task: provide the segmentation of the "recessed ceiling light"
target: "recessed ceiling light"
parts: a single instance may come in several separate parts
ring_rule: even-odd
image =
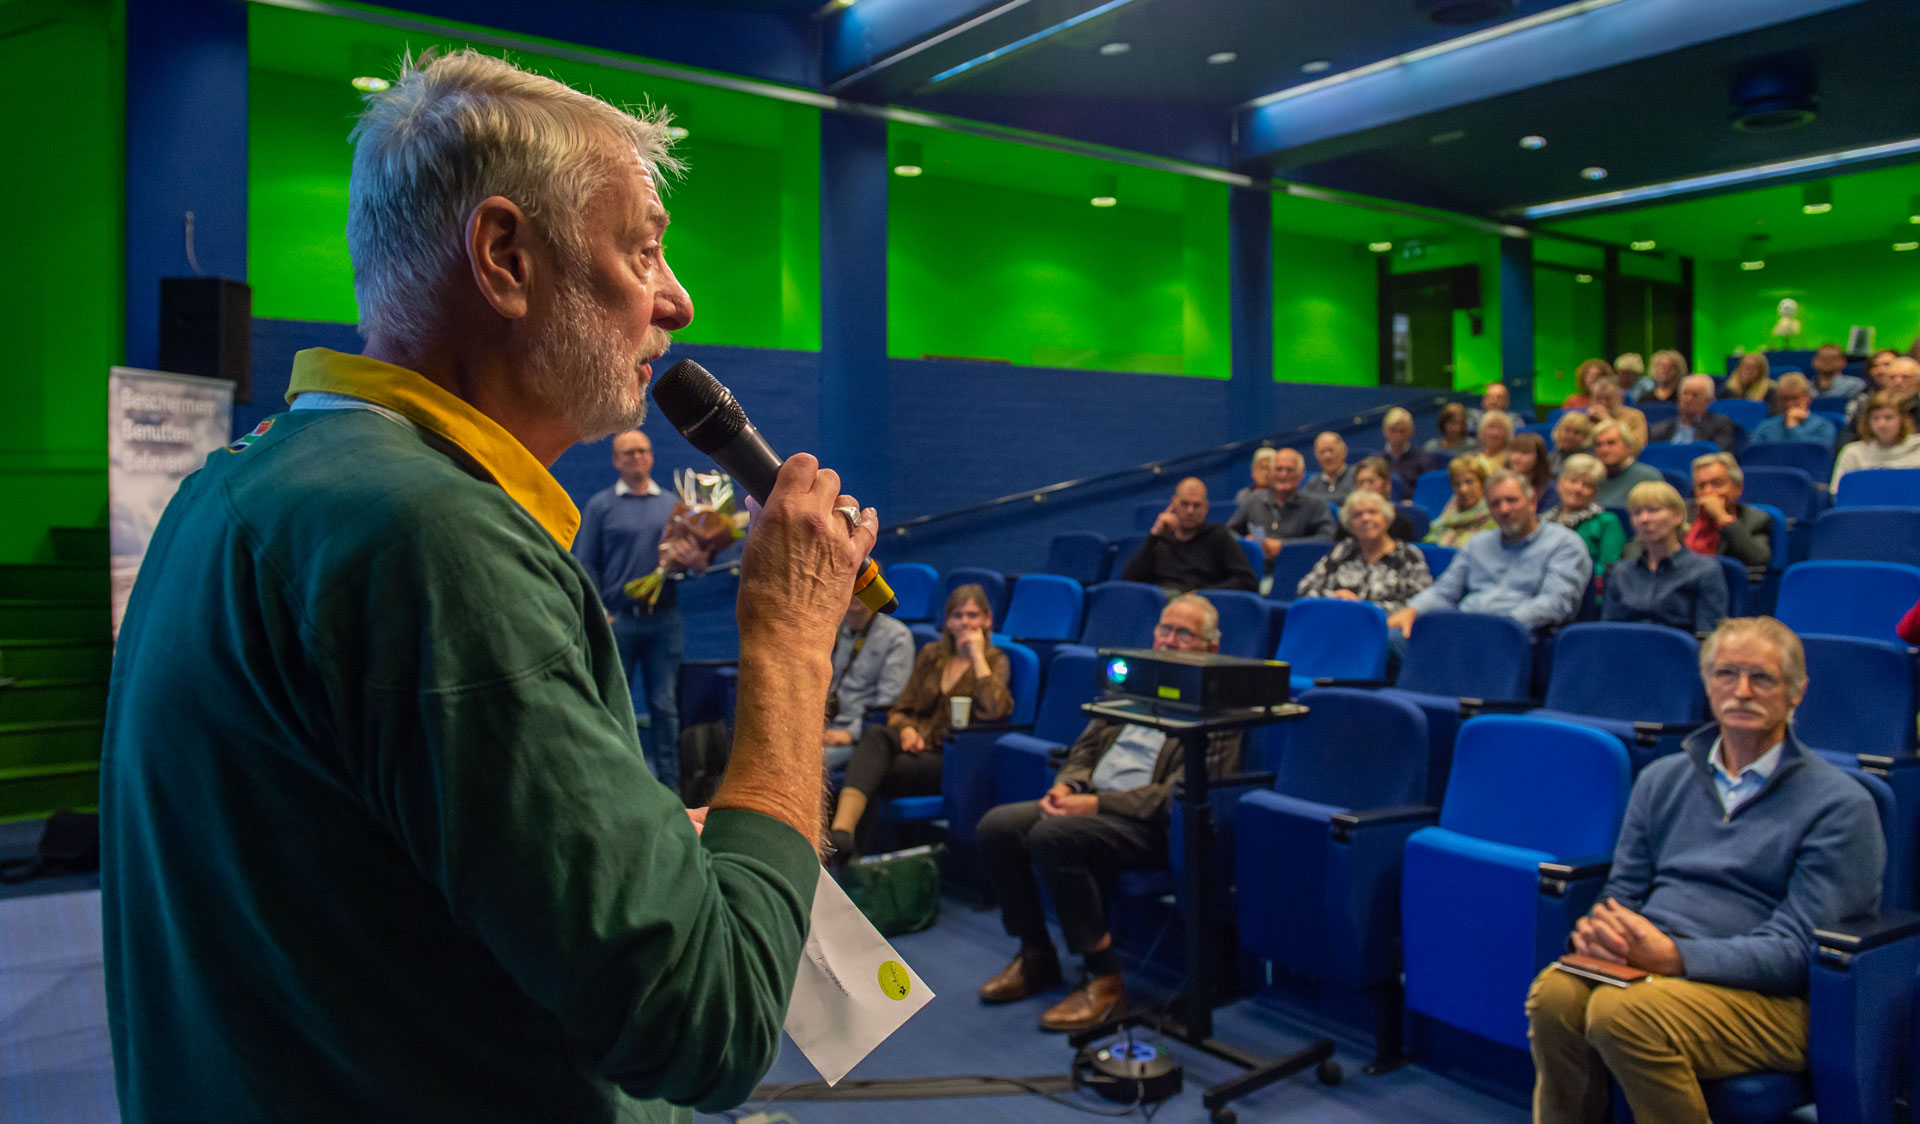
[[[1541,135],[1527,135],[1519,139],[1519,146],[1528,150],[1537,150],[1543,148],[1547,145],[1547,140]]]
[[[392,84],[389,80],[379,76],[360,76],[352,79],[350,84],[357,90],[368,93],[376,93],[388,90]]]
[[[1089,201],[1092,206],[1099,208],[1109,208],[1117,205],[1117,176],[1112,174],[1097,174],[1092,179],[1092,194]]]
[[[1378,253],[1384,253],[1390,251],[1393,247],[1392,241],[1375,241],[1368,244],[1368,248],[1371,252]]]
[[[1583,284],[1589,284],[1593,282],[1593,275],[1586,273],[1579,273],[1575,275],[1575,282]]]
[[[1580,174],[1582,178],[1592,181],[1596,181],[1601,180],[1607,177],[1608,173],[1606,169],[1598,166],[1591,166],[1581,170]]]
[[[1807,183],[1803,189],[1803,213],[1810,215],[1828,213],[1833,209],[1831,182],[1824,182]]]
[[[1301,72],[1307,74],[1316,74],[1323,73],[1331,69],[1332,63],[1327,60],[1313,60],[1301,65]]]
[[[689,130],[682,126],[677,125],[673,125],[668,127],[666,131],[669,138],[676,141],[686,139],[689,135]]]
[[[1764,260],[1745,260],[1740,263],[1740,268],[1745,271],[1756,271],[1764,269],[1766,264]]]
[[[1642,239],[1638,240],[1634,240],[1629,243],[1631,250],[1638,252],[1646,252],[1654,250],[1657,245],[1656,241],[1651,239]]]
[[[1222,65],[1231,63],[1237,60],[1238,56],[1235,51],[1221,51],[1210,54],[1206,60],[1211,65]]]
[[[1099,53],[1104,56],[1116,56],[1124,54],[1131,50],[1131,44],[1127,42],[1116,41],[1103,44],[1099,49]]]
[[[906,178],[918,177],[923,174],[922,157],[922,147],[918,141],[902,140],[895,147],[895,152],[893,170],[894,174]]]
[[[1891,248],[1897,252],[1920,250],[1920,242],[1914,241],[1907,241],[1903,242],[1895,242]]]

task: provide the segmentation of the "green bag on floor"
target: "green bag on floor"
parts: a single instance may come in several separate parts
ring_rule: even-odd
[[[850,898],[881,934],[888,936],[921,931],[931,927],[938,918],[940,902],[939,859],[944,847],[930,845],[856,859],[844,869],[843,885]]]

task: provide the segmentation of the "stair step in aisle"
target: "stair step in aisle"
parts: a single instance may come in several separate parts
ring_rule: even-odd
[[[21,679],[71,678],[105,683],[109,678],[113,647],[105,640],[94,641],[59,639],[0,639],[0,675]]]
[[[105,723],[99,716],[85,719],[0,723],[0,777],[21,770],[42,770],[68,767],[97,770]]]
[[[105,709],[107,686],[104,681],[76,678],[37,678],[10,677],[0,680],[0,726],[13,724],[67,721],[98,721]]]
[[[107,529],[103,527],[53,527],[48,530],[56,562],[105,564],[109,557],[109,542]]]
[[[110,616],[106,598],[86,600],[30,599],[0,599],[0,636],[28,639],[71,639],[106,640],[110,634]]]
[[[58,809],[89,810],[98,807],[98,765],[73,763],[68,765],[16,769],[0,768],[0,822],[27,819],[40,819]]]
[[[19,563],[0,564],[0,600],[15,599],[54,599],[97,602],[105,599],[109,592],[108,570],[103,563],[73,562]]]

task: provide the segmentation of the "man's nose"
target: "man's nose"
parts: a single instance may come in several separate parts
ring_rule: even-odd
[[[677,331],[689,325],[694,316],[694,307],[690,296],[668,267],[662,263],[666,276],[663,284],[655,296],[654,323],[668,331]]]

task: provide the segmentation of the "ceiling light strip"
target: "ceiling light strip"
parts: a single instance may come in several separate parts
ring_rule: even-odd
[[[1867,161],[1920,153],[1920,136],[1894,142],[1793,159],[1536,205],[1520,209],[1518,213],[1528,220],[1539,220],[1604,208],[1622,206],[1685,194],[1757,182]]]
[[[912,44],[873,62],[826,85],[826,90],[833,92],[857,83],[887,68],[1028,4],[1031,0],[1011,0],[1005,3]]]
[[[1567,19],[1613,5],[1622,0],[1580,0],[1569,4],[1407,52],[1403,54],[1267,94],[1240,105],[1239,110],[1253,110],[1366,77],[1416,63]]]
[[[1050,27],[1018,39],[968,61],[933,75],[925,84],[932,86],[1012,54],[1038,42],[1132,2],[1132,0],[1109,0],[1104,3]]]

